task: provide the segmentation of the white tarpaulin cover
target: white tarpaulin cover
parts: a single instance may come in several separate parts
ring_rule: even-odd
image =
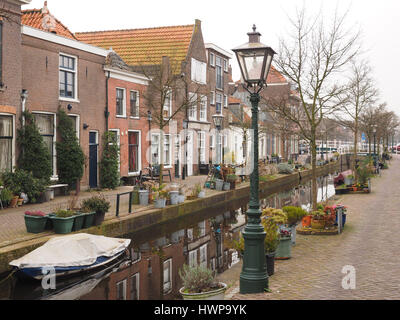
[[[40,247],[19,259],[10,262],[10,265],[22,268],[55,267],[69,267],[84,266],[93,264],[99,256],[111,257],[122,251],[129,246],[131,240],[92,235],[90,234],[80,233],[71,235],[53,238]]]

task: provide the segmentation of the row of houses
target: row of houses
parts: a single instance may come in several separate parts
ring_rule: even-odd
[[[120,149],[120,175],[125,178],[137,176],[150,164],[160,163],[161,156],[166,167],[177,177],[181,177],[186,163],[186,175],[194,175],[211,162],[217,163],[232,159],[237,163],[244,163],[250,151],[249,131],[243,125],[251,116],[248,98],[239,83],[232,80],[231,53],[215,44],[204,42],[200,19],[189,25],[140,29],[73,33],[59,20],[51,14],[46,1],[41,9],[22,10],[22,6],[31,0],[2,0],[0,16],[0,170],[14,170],[19,152],[15,134],[23,110],[32,112],[53,158],[53,173],[52,180],[57,181],[57,157],[55,145],[57,138],[57,110],[64,109],[74,122],[78,139],[87,159],[80,188],[97,188],[99,183],[99,161],[102,154],[102,135],[107,131],[115,133]],[[276,154],[286,158],[297,153],[297,140],[293,137],[282,139],[283,135],[272,129],[260,137],[260,157],[264,158]],[[156,123],[157,110],[149,100],[157,75],[166,69],[173,74],[176,87],[171,87],[166,92],[161,109],[162,117],[169,120],[161,133]],[[289,83],[273,67],[268,79],[269,88],[263,94],[270,95],[282,94],[292,96]],[[224,116],[223,130],[218,134],[212,118],[216,113]],[[266,125],[271,120],[266,111],[260,121]]]

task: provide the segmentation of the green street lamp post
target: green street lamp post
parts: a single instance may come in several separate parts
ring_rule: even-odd
[[[266,235],[261,224],[261,213],[259,197],[259,177],[258,162],[259,158],[258,135],[258,105],[260,101],[260,92],[267,84],[267,78],[275,51],[270,47],[260,43],[261,34],[257,32],[254,24],[252,32],[248,33],[249,38],[249,42],[232,50],[236,55],[241,71],[243,86],[249,93],[252,106],[253,153],[253,171],[251,175],[251,191],[249,209],[247,212],[248,222],[243,232],[243,236],[245,245],[242,271],[240,277],[240,294],[263,293],[268,287],[268,277],[266,265],[264,241]]]

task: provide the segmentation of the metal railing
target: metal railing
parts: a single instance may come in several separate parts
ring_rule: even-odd
[[[119,217],[120,209],[121,200],[121,196],[128,195],[129,195],[128,213],[132,213],[132,209],[133,195],[133,191],[129,192],[128,192],[117,194],[116,207],[116,217]]]

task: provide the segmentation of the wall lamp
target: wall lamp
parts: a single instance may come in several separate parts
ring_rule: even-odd
[[[89,125],[85,123],[83,125],[83,129],[85,130],[89,128]]]

